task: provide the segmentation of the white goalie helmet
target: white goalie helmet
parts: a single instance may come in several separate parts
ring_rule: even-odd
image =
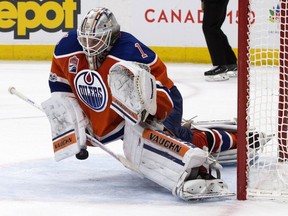
[[[101,53],[113,45],[118,38],[120,34],[120,26],[116,20],[116,19],[112,12],[106,8],[99,7],[91,10],[87,13],[77,31],[78,40],[84,51],[88,56],[93,56],[97,55]]]

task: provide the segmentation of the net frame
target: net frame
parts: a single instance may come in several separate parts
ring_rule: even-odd
[[[288,135],[288,6],[287,0],[280,0],[278,17],[279,25],[279,36],[274,38],[261,38],[269,28],[268,23],[258,23],[262,16],[261,7],[268,1],[258,0],[239,0],[238,39],[238,126],[237,185],[237,199],[241,200],[252,199],[275,199],[288,201],[288,167],[287,163],[288,155],[287,141]],[[250,140],[256,133],[250,133],[251,128],[259,131],[263,130],[267,133],[273,134],[273,139],[266,144],[263,149],[257,150],[249,148],[251,144]],[[274,41],[278,41],[271,47],[265,45],[265,39],[269,42]],[[254,42],[258,36],[261,41],[261,47]],[[257,92],[261,89],[261,95]]]

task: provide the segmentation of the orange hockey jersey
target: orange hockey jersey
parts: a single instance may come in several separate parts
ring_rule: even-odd
[[[94,136],[103,143],[122,138],[124,131],[124,121],[117,113],[110,108],[111,100],[112,102],[111,93],[107,81],[109,70],[115,63],[122,60],[131,61],[147,64],[151,68],[151,73],[155,76],[157,84],[157,111],[155,117],[160,120],[164,119],[172,112],[173,104],[169,90],[175,84],[168,78],[166,67],[154,52],[129,33],[121,32],[120,38],[116,42],[99,68],[92,70],[89,69],[89,65],[85,54],[77,39],[77,31],[71,31],[61,39],[61,41],[56,45],[53,58],[49,80],[49,84],[51,93],[60,92],[77,98],[81,107],[89,119],[93,130]]]

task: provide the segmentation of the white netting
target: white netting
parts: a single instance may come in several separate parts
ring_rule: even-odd
[[[256,150],[250,148],[247,153],[248,157],[247,164],[247,198],[255,198],[284,199],[288,200],[288,171],[287,156],[288,154],[286,144],[288,137],[287,115],[288,101],[288,64],[284,61],[287,54],[283,53],[288,48],[282,47],[288,40],[281,31],[287,31],[282,27],[288,24],[282,22],[288,20],[288,18],[281,19],[288,9],[286,1],[284,3],[278,0],[250,0],[250,21],[248,39],[249,52],[248,57],[249,61],[248,76],[248,83],[249,89],[248,93],[247,118],[248,128],[253,131],[264,132],[267,136],[274,136],[268,143]],[[256,134],[247,132],[247,145],[249,144],[248,140]],[[281,10],[285,10],[284,14]]]

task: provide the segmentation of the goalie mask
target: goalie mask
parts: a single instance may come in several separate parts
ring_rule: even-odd
[[[83,20],[80,26],[77,31],[78,40],[84,51],[89,57],[97,55],[101,53],[113,45],[118,38],[120,34],[120,26],[117,22],[112,12],[105,8],[97,8],[89,11]]]

